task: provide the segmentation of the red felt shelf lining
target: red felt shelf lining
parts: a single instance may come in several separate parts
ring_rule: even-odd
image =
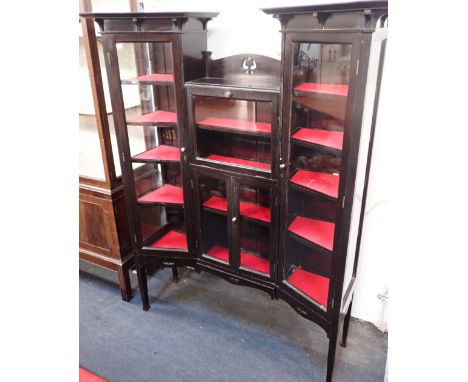
[[[335,224],[333,223],[323,221],[304,217],[300,216],[296,216],[288,228],[289,231],[298,235],[305,239],[322,247],[330,251],[334,250],[333,249],[333,244]]]
[[[106,382],[108,381],[91,372],[81,367],[79,369],[79,382]]]
[[[290,137],[294,139],[331,148],[341,150],[343,145],[343,132],[323,130],[318,129],[301,128]]]
[[[348,90],[348,84],[330,84],[308,83],[302,83],[294,88],[295,91],[299,91],[315,93],[343,96],[347,96]]]
[[[303,170],[299,170],[290,178],[290,182],[301,186],[311,190],[316,191],[331,197],[336,198],[338,197],[339,175],[328,174],[324,173]]]
[[[154,242],[151,246],[153,248],[170,249],[174,249],[187,250],[188,248],[187,243],[187,239],[185,234],[174,230],[170,230],[163,236]]]
[[[166,184],[150,192],[139,198],[138,197],[138,202],[147,203],[158,203],[179,204],[183,204],[183,188],[169,184]]]
[[[132,118],[128,118],[127,121],[128,124],[133,124],[137,125],[142,124],[156,124],[160,123],[171,124],[177,124],[177,116],[175,112],[166,111],[162,110],[157,111],[140,116]]]
[[[164,145],[159,146],[132,157],[132,159],[139,160],[165,161],[169,161],[180,162],[180,156],[179,149],[176,147]]]
[[[254,204],[240,201],[239,210],[240,208],[240,215],[251,218],[257,220],[269,223],[270,221],[270,210],[269,208]],[[227,200],[224,198],[216,196],[213,196],[203,203],[203,206],[224,212],[227,212]]]
[[[269,274],[270,267],[268,259],[264,259],[246,252],[241,251],[240,265],[245,268],[251,269],[259,272]],[[207,253],[207,255],[216,258],[225,262],[229,262],[229,251],[227,248],[219,246],[213,246]]]
[[[325,277],[309,272],[299,268],[295,268],[292,273],[288,279],[289,283],[323,306],[327,306],[328,295],[329,287],[329,279]]]
[[[206,157],[206,159],[207,159],[233,164],[250,167],[252,167],[265,170],[271,170],[271,165],[266,163],[249,160],[247,160],[231,157],[220,155],[215,154],[211,154]]]
[[[173,83],[174,79],[173,74],[167,73],[154,73],[152,74],[144,75],[129,79],[123,80],[123,82],[132,82],[139,83],[137,82],[158,83]]]
[[[271,133],[271,123],[256,122],[246,121],[241,120],[220,118],[211,117],[198,122],[198,125],[203,125],[208,126],[219,127],[236,130],[249,132],[266,133]]]

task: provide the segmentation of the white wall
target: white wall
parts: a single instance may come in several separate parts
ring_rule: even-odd
[[[386,101],[385,74],[382,86],[371,170],[366,211],[366,218],[363,231],[357,281],[352,313],[353,316],[379,325],[383,305],[377,295],[384,292],[387,285],[388,276],[387,274],[388,244],[391,239],[391,227],[386,227],[386,212],[389,208],[387,191],[389,183],[386,170],[390,164],[389,148],[385,146],[386,136],[391,133],[389,127],[385,125]],[[208,23],[208,50],[213,51],[213,58],[217,58],[240,53],[253,53],[266,55],[279,59],[281,51],[280,22],[258,10],[263,7],[288,6],[314,3],[314,1],[297,1],[255,0],[245,1],[219,0],[215,2],[208,1],[172,0],[145,0],[145,10],[210,10],[221,11],[220,15]],[[320,1],[320,3],[330,3],[335,1]]]

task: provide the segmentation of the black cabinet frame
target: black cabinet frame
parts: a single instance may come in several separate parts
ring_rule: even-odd
[[[111,94],[117,129],[128,212],[144,310],[150,308],[144,268],[150,265],[178,267],[185,265],[216,274],[234,284],[251,286],[267,292],[273,298],[282,298],[301,315],[322,327],[329,338],[329,343],[326,381],[331,381],[338,338],[341,333],[341,344],[345,346],[351,312],[371,158],[381,76],[387,36],[387,1],[371,1],[342,4],[267,9],[263,11],[276,17],[281,21],[282,43],[282,62],[257,55],[239,55],[213,61],[206,49],[206,22],[216,14],[178,14],[170,17],[166,14],[92,15],[111,30],[103,33]],[[310,191],[310,195],[336,203],[336,212],[332,249],[323,251],[330,259],[329,284],[326,306],[322,306],[285,280],[286,238],[288,234],[288,191],[290,175],[291,144],[296,144],[291,137],[292,125],[293,69],[293,43],[351,44],[349,78],[344,125],[344,137],[340,161],[338,196],[332,198]],[[188,251],[153,251],[143,248],[138,223],[138,215],[122,100],[119,75],[114,63],[116,59],[115,41],[136,41],[171,41],[173,49],[174,82],[177,105],[177,120],[181,149],[180,161],[183,177],[184,210],[188,242]],[[272,102],[271,131],[271,172],[220,163],[197,157],[197,142],[194,97],[209,97]],[[240,199],[239,184],[270,190],[270,277],[240,267],[240,233],[238,224]],[[221,262],[204,255],[199,176],[207,176],[224,180],[226,187],[226,244],[231,255],[228,262]],[[244,75],[236,66],[253,58],[258,62],[260,75],[269,77],[269,87],[245,85],[253,76],[249,68]],[[363,194],[361,206],[353,203],[357,190]],[[378,46],[380,50],[371,63],[373,48]],[[314,144],[304,143],[304,149],[317,149]],[[363,180],[356,189],[358,170]],[[203,25],[196,30],[191,31],[197,20]]]

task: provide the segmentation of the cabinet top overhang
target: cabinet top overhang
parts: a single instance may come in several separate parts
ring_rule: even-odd
[[[146,31],[170,31],[174,32],[181,31],[187,31],[206,30],[206,23],[220,13],[214,12],[138,12],[106,13],[84,12],[79,14],[81,17],[94,19],[100,26],[102,31],[109,32]]]
[[[360,1],[310,5],[272,8],[265,8],[261,9],[264,13],[272,15],[281,21],[283,30],[291,30],[298,29],[302,30],[351,29],[373,29],[377,27],[383,27],[388,14],[388,0],[376,0],[374,1]]]

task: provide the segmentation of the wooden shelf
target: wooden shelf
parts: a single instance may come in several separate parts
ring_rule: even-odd
[[[288,227],[288,231],[302,238],[306,241],[329,251],[333,251],[333,246],[335,225],[334,223],[308,218],[301,216],[296,216]]]
[[[132,84],[153,85],[165,85],[174,83],[174,79],[173,74],[167,73],[156,73],[152,74],[144,75],[133,78],[120,80],[122,84]]]
[[[294,92],[309,93],[314,93],[325,94],[329,95],[342,96],[346,97],[348,92],[348,84],[331,84],[309,83],[302,83],[294,88]]]
[[[268,259],[261,258],[250,253],[244,252],[241,249],[240,258],[240,266],[244,268],[252,270],[263,273],[268,275],[270,272],[270,267]],[[207,253],[208,256],[212,257],[227,263],[229,262],[229,251],[227,248],[220,246],[213,246]]]
[[[186,251],[188,249],[187,242],[186,234],[184,233],[173,230],[170,230],[164,235],[153,243],[151,245],[152,248],[159,249],[177,249]]]
[[[267,223],[270,223],[270,209],[256,204],[240,201],[239,210],[240,208],[240,215],[247,218]],[[226,213],[227,211],[227,202],[226,198],[215,196],[213,196],[203,203],[203,207],[215,210]]]
[[[211,117],[198,122],[197,123],[198,127],[202,129],[209,130],[213,130],[217,131],[234,133],[251,135],[258,136],[267,136],[271,135],[271,123],[253,122],[234,119],[217,118]]]
[[[299,128],[291,137],[291,139],[297,141],[296,143],[310,144],[320,146],[325,148],[329,148],[342,151],[343,141],[343,132],[317,129]]]
[[[127,125],[150,126],[173,126],[177,125],[177,116],[175,112],[166,111],[162,110],[157,111],[140,116],[131,118],[127,118]]]
[[[250,160],[246,160],[237,158],[214,154],[210,154],[205,158],[210,160],[222,162],[228,164],[232,164],[240,166],[247,167],[264,170],[271,171],[271,165],[267,163],[259,162]]]
[[[141,162],[145,163],[152,162],[180,162],[180,155],[179,148],[173,146],[161,145],[159,146],[144,152],[132,157],[132,162]]]
[[[183,206],[183,188],[169,184],[166,184],[144,195],[138,199],[138,203],[151,204],[159,204],[178,205]]]
[[[300,268],[295,268],[292,272],[287,281],[290,284],[317,302],[324,307],[328,306],[327,305],[329,286],[329,279],[325,277],[306,271]]]
[[[339,175],[335,175],[331,174],[302,170],[298,170],[290,179],[290,183],[300,186],[300,189],[308,190],[322,194],[335,199],[338,197],[339,179],[340,179]]]

